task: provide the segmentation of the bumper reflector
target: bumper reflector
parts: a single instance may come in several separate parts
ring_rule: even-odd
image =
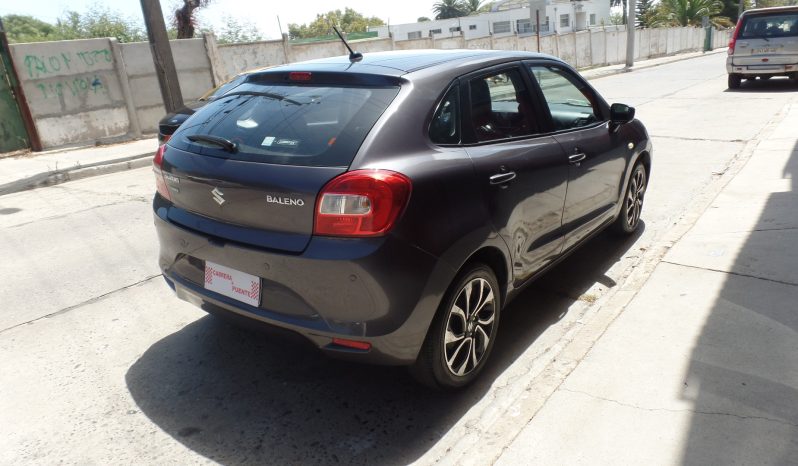
[[[368,342],[365,342],[352,340],[337,338],[332,338],[332,344],[354,349],[366,351],[370,349],[372,345]]]

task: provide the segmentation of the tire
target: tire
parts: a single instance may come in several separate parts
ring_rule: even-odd
[[[475,380],[485,366],[490,355],[497,335],[501,306],[501,294],[495,274],[491,268],[481,263],[473,263],[465,267],[455,280],[444,298],[423,344],[416,362],[410,369],[412,374],[417,381],[434,389],[449,390],[465,387]]]
[[[612,228],[618,233],[624,235],[632,235],[639,227],[641,213],[648,179],[646,170],[643,164],[638,162],[633,169],[626,187],[622,201],[621,210]]]
[[[739,89],[741,84],[742,79],[741,75],[737,74],[729,74],[728,77],[728,88],[731,89]]]

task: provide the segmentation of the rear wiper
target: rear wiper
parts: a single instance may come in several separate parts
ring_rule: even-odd
[[[266,92],[244,91],[238,92],[231,92],[223,96],[226,97],[237,95],[246,95],[261,96],[281,101],[284,101],[294,105],[303,105],[301,102],[294,100],[282,95],[274,93]]]
[[[190,135],[186,138],[193,142],[203,142],[207,143],[214,144],[222,148],[226,151],[232,153],[237,153],[237,144],[227,139],[221,137],[209,135]]]

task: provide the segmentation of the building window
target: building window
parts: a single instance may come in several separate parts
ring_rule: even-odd
[[[550,25],[549,18],[547,15],[545,18],[545,23],[541,25],[541,32],[549,32]]]
[[[407,34],[407,38],[408,40],[417,39],[421,39],[421,31],[413,31],[415,32],[410,32]]]
[[[596,24],[596,14],[590,14],[589,19],[589,23],[591,26],[595,26]]]
[[[534,32],[534,29],[530,19],[520,19],[516,21],[516,29],[519,34],[530,33]]]
[[[494,34],[496,34],[507,33],[512,32],[511,27],[511,22],[509,21],[502,21],[500,22],[494,22],[493,25],[493,30]]]
[[[459,27],[451,27],[449,28],[449,32],[457,32],[461,31],[461,27],[457,26]]]
[[[475,30],[477,29],[477,25],[473,24],[471,25],[469,25],[469,30]]]
[[[568,14],[563,14],[561,15],[560,16],[560,27],[569,27],[570,25],[570,15]]]
[[[429,31],[431,35],[434,34],[441,34],[442,30],[439,28],[437,29],[433,29]]]

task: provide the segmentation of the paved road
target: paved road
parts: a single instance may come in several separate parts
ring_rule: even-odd
[[[147,168],[0,197],[0,297],[0,463],[181,463],[214,461],[222,463],[344,463],[473,462],[495,458],[525,424],[529,412],[544,403],[550,391],[568,373],[563,352],[577,342],[587,348],[601,336],[603,325],[622,309],[616,303],[640,277],[635,274],[683,216],[693,214],[702,200],[718,191],[717,181],[735,160],[746,155],[746,147],[795,95],[785,83],[772,81],[768,87],[747,85],[747,92],[726,92],[723,55],[714,55],[596,80],[594,84],[610,101],[634,104],[655,140],[655,169],[644,211],[645,229],[636,238],[621,242],[603,234],[512,302],[503,319],[492,363],[478,384],[457,394],[433,394],[415,385],[401,368],[368,367],[328,360],[301,342],[247,332],[227,325],[174,298],[154,265],[157,249],[149,206],[153,180]]]

